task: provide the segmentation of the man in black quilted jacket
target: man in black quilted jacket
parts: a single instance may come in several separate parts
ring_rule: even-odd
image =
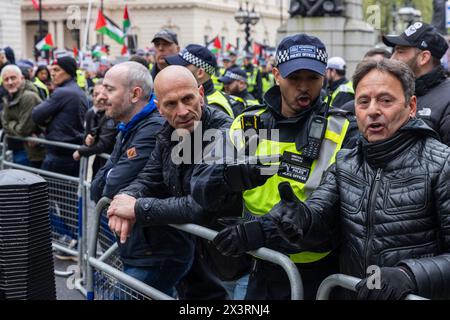
[[[340,273],[363,278],[356,287],[357,299],[402,299],[411,293],[433,299],[450,298],[450,160],[450,148],[436,140],[438,135],[421,120],[416,118],[416,98],[414,94],[414,75],[404,62],[389,60],[375,61],[363,61],[358,67],[353,78],[355,90],[355,109],[359,129],[363,136],[355,148],[340,151],[337,155],[336,162],[324,175],[320,185],[305,203],[300,202],[294,195],[289,184],[280,182],[279,188],[281,200],[266,217],[260,220],[263,225],[266,218],[275,221],[282,235],[292,243],[304,250],[312,248],[327,250],[332,243],[340,243]],[[368,271],[379,269],[379,277],[374,282]]]

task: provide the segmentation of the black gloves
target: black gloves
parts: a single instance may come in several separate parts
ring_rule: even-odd
[[[259,221],[249,221],[247,222],[228,227],[219,232],[212,242],[221,253],[226,256],[239,256],[248,251],[252,251],[264,246],[264,233],[261,225]]]
[[[414,276],[410,270],[405,267],[382,267],[380,270],[380,289],[368,289],[367,283],[368,277],[362,280],[356,285],[357,293],[357,300],[399,300],[404,299],[407,295],[416,291],[417,287]]]
[[[265,218],[271,219],[277,226],[282,237],[291,243],[296,245],[303,237],[303,232],[309,228],[310,222],[310,215],[305,205],[295,195],[289,182],[283,182],[278,185],[278,188],[281,200],[275,205]]]
[[[234,192],[238,192],[255,188],[264,184],[271,175],[262,174],[261,170],[265,167],[261,165],[244,163],[245,164],[235,164],[226,166],[224,174],[225,176],[225,180],[230,188]]]

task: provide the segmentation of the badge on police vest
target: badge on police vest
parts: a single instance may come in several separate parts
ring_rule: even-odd
[[[312,163],[313,161],[301,155],[285,151],[283,154],[281,162],[285,167],[285,171],[277,173],[279,176],[294,180],[305,184],[309,177],[311,170]]]
[[[128,160],[129,159],[132,159],[136,157],[137,157],[137,151],[135,147],[133,147],[131,148],[126,151],[127,155]]]

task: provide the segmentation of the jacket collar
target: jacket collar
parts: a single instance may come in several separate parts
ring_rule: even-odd
[[[332,83],[329,87],[329,93],[333,93],[339,86],[347,82],[348,82],[348,81],[345,77],[341,79]]]
[[[446,75],[445,70],[442,66],[438,66],[430,72],[416,79],[415,84],[416,85],[415,94],[418,96],[422,96],[426,94],[427,92],[441,83],[447,78]]]
[[[209,79],[209,80],[202,84],[202,85],[204,89],[205,96],[207,96],[212,94],[217,90],[214,87],[214,85],[211,79]]]
[[[408,149],[416,142],[427,137],[435,138],[439,140],[438,134],[425,124],[425,123],[422,119],[412,118],[402,127],[398,131],[394,136],[386,140],[372,143],[369,142],[363,137],[359,140],[358,147],[361,150],[364,157],[368,164],[376,168],[383,168],[391,161]]]

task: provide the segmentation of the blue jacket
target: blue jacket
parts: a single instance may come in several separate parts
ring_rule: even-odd
[[[88,101],[85,93],[81,90],[73,79],[67,81],[55,90],[49,98],[33,108],[32,115],[33,121],[37,124],[46,127],[46,139],[50,140],[63,142],[81,145],[83,141],[84,129],[83,125],[86,111],[87,111]],[[73,154],[73,150],[59,148],[48,146],[48,152],[69,155]]]
[[[157,135],[165,121],[159,114],[157,110],[155,110],[133,125],[124,136],[123,131],[118,134],[116,143],[110,158],[105,165],[96,175],[91,185],[91,198],[97,202],[103,195],[112,198],[122,189],[126,187],[137,177],[138,173],[142,171],[155,147]],[[134,226],[130,236],[124,244],[119,244],[121,259],[125,264],[138,267],[155,266],[166,264],[179,264],[191,262],[193,254],[193,242],[188,234],[168,226],[146,227],[137,222]]]

